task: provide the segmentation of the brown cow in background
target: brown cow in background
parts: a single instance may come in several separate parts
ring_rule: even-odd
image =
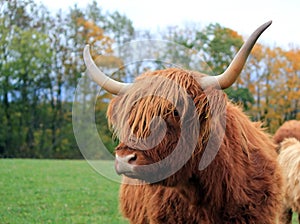
[[[296,120],[290,120],[285,122],[284,122],[282,126],[276,131],[273,137],[274,141],[276,144],[280,144],[285,138],[291,138],[293,137],[299,140],[300,142],[300,121]]]
[[[296,120],[291,120],[285,122],[276,132],[273,137],[275,143],[278,144],[279,162],[282,168],[284,176],[285,181],[284,194],[283,207],[283,211],[280,218],[282,224],[291,224],[293,212],[298,213],[298,219],[300,224],[300,141],[300,121]]]

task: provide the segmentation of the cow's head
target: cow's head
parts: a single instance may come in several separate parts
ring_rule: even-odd
[[[116,160],[115,165],[117,173],[149,182],[163,181],[166,185],[173,185],[191,178],[194,170],[198,170],[198,166],[203,151],[209,140],[212,125],[216,126],[215,130],[222,128],[217,125],[223,123],[216,120],[225,113],[227,101],[222,89],[230,87],[238,77],[256,41],[261,34],[272,22],[268,22],[259,27],[244,44],[224,73],[217,76],[209,76],[201,73],[174,68],[144,73],[136,79],[134,83],[126,84],[115,81],[106,76],[95,64],[90,55],[88,45],[84,51],[84,58],[90,76],[103,88],[109,92],[118,95],[110,103],[107,115],[112,128],[120,140],[120,144],[116,147]]]

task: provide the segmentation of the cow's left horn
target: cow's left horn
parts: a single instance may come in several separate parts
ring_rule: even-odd
[[[117,95],[117,94],[125,92],[131,84],[123,83],[122,83],[110,78],[101,71],[96,65],[91,56],[89,48],[90,48],[89,45],[86,45],[83,52],[83,56],[84,60],[87,70],[88,74],[96,83],[107,91],[113,94]]]
[[[213,77],[206,77],[202,80],[201,80],[203,85],[202,88],[204,88],[210,85],[211,85],[213,80],[217,79],[218,82],[221,88],[221,89],[225,89],[231,86],[236,80],[240,74],[247,59],[254,45],[261,34],[271,25],[272,21],[270,21],[262,25],[254,31],[248,39],[242,46],[241,48],[232,61],[227,69],[220,75]]]

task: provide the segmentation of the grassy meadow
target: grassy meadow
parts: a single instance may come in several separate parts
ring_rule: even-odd
[[[91,168],[91,166],[85,161],[63,160],[25,160],[13,159],[11,160],[0,160],[0,224],[9,224],[54,223],[68,224],[66,223],[80,223],[87,224],[91,223],[106,224],[123,224],[127,223],[120,214],[118,208],[118,196],[119,184],[103,177]],[[112,162],[106,162],[109,167]]]
[[[0,224],[7,224],[56,223],[66,224],[71,223],[94,224],[124,224],[129,223],[120,216],[118,208],[118,197],[119,183],[114,182],[107,179],[96,172],[91,167],[86,161],[64,160],[44,160],[2,159],[0,162]],[[299,223],[295,214],[293,220],[293,224]],[[107,162],[107,167],[111,167],[113,162]]]

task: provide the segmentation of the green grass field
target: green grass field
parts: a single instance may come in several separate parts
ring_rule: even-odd
[[[57,223],[66,224],[71,223],[94,224],[122,224],[129,223],[120,216],[118,208],[118,197],[119,183],[111,181],[105,178],[92,169],[90,165],[85,161],[63,160],[25,160],[21,159],[5,160],[0,160],[0,224],[6,224]],[[297,215],[293,216],[293,224],[297,224]],[[108,169],[112,167],[112,162],[103,162],[107,164]]]
[[[118,197],[119,183],[111,181],[103,177],[91,168],[86,161],[50,160],[0,160],[0,190],[0,223],[4,224],[8,223],[13,224],[48,223],[59,223],[63,224],[72,223],[81,223],[85,224],[92,223],[106,224],[115,223],[120,224],[127,223],[120,214],[118,208]],[[113,162],[107,162],[107,166],[111,166]]]

